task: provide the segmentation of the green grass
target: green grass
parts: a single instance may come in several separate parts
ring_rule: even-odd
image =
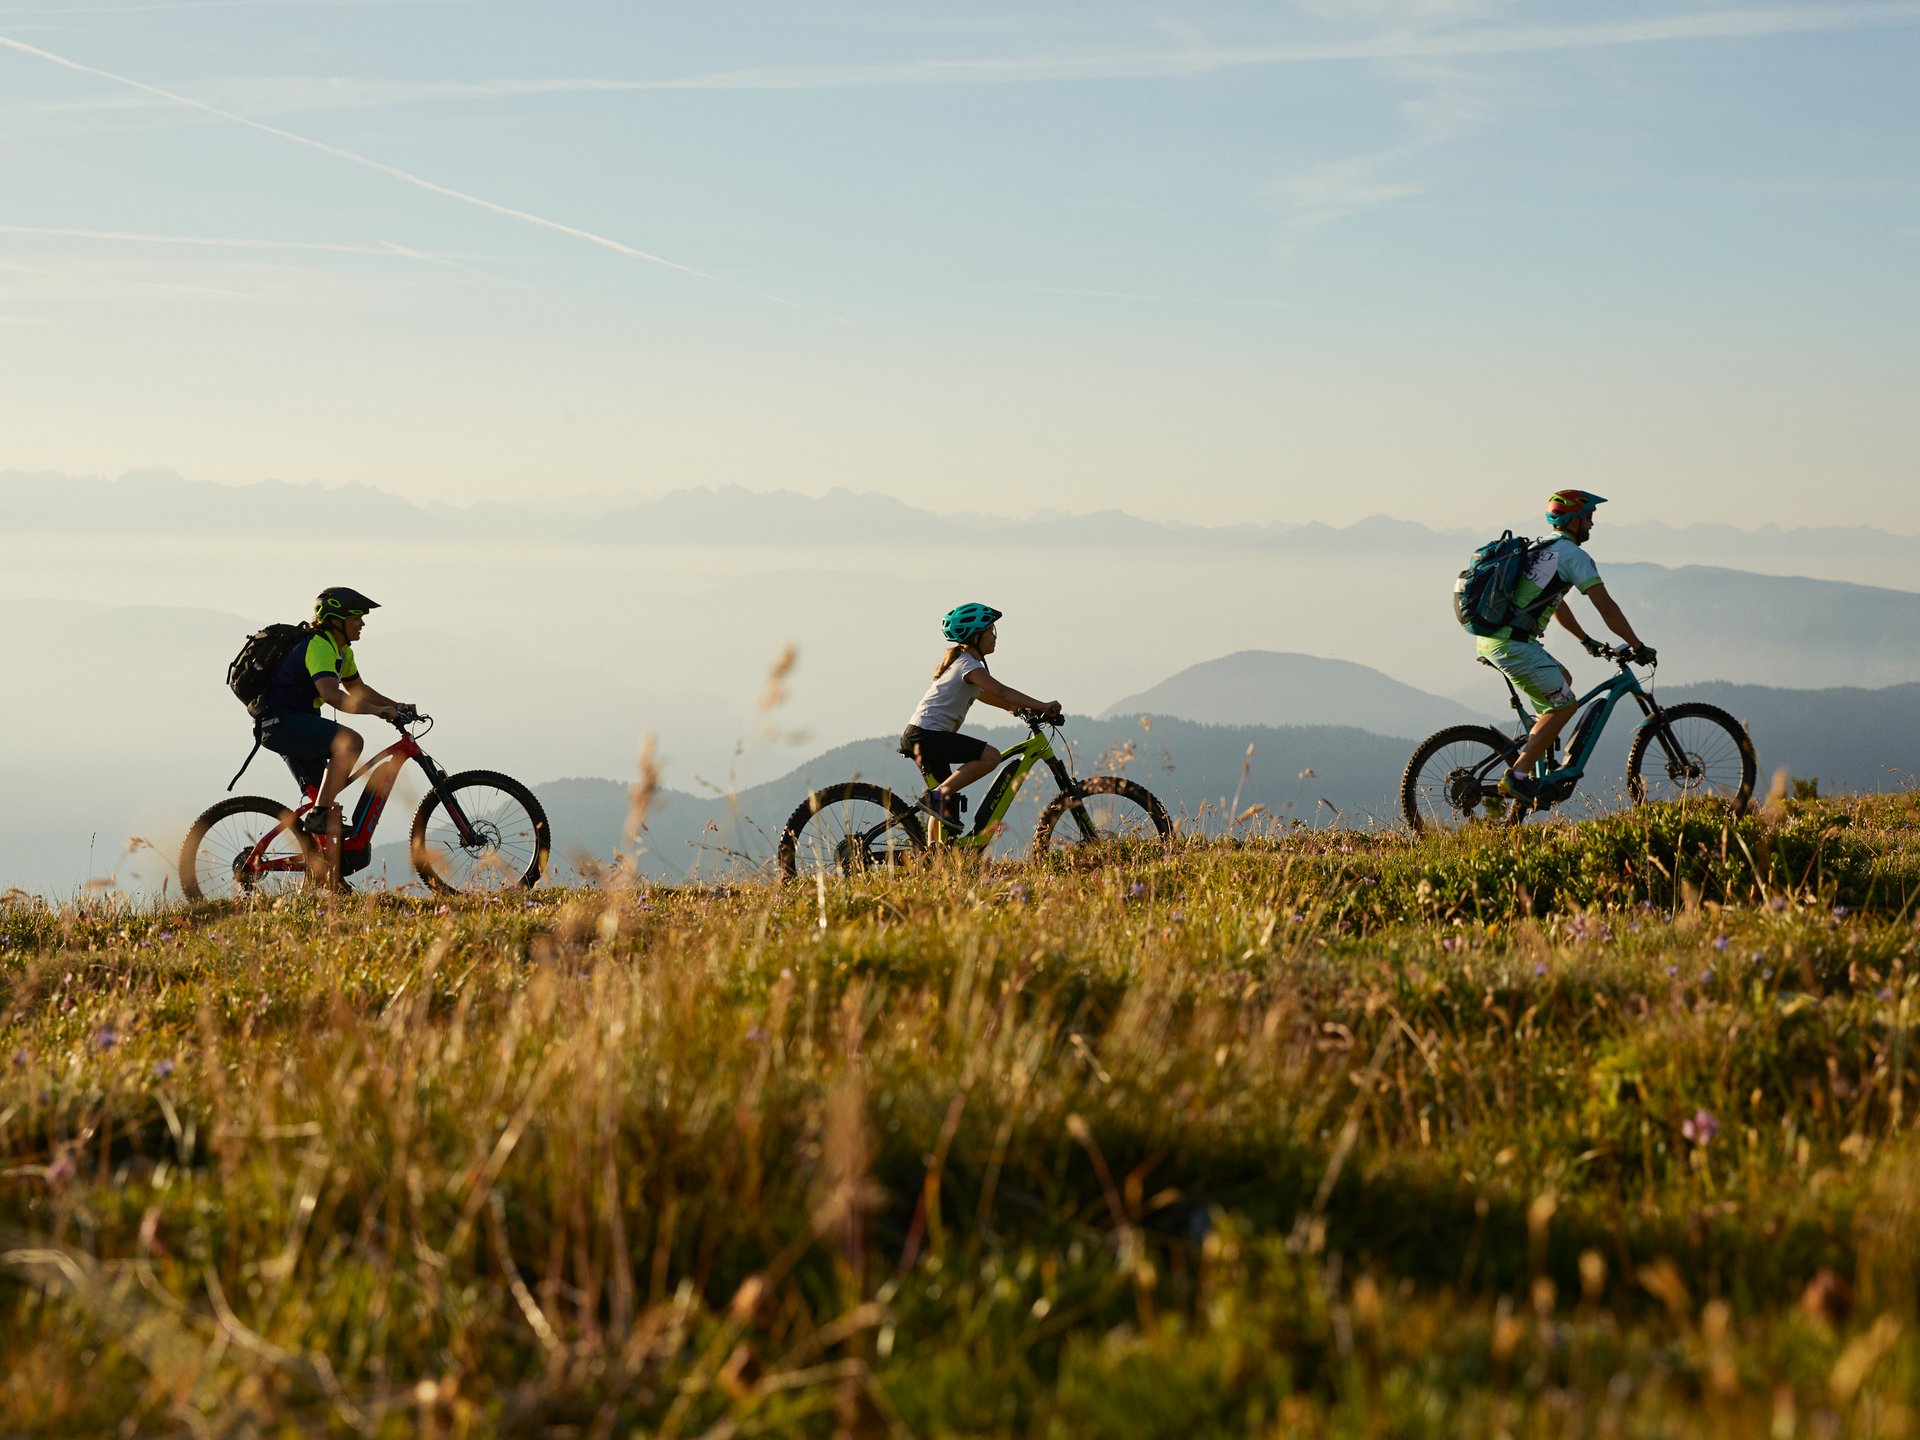
[[[750,1435],[1907,1435],[1920,1423],[1920,1152],[1911,1141],[1920,895],[1920,803],[1903,798],[1795,803],[1762,818],[1665,811],[1446,842],[1326,831],[1193,847],[1086,870],[955,864],[827,887],[552,892],[447,906],[388,898],[147,912],[107,903],[0,907],[0,1434]]]

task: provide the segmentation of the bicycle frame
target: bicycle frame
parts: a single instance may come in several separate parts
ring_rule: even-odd
[[[463,844],[477,843],[478,838],[452,791],[446,785],[447,773],[424,751],[412,734],[402,729],[399,739],[356,769],[347,781],[347,788],[365,779],[366,785],[354,812],[353,821],[340,840],[342,872],[362,868],[370,858],[372,839],[402,766],[410,759],[419,764],[457,830]],[[248,863],[259,872],[302,870],[305,864],[299,856],[271,858],[265,853],[280,831],[273,831],[256,842]],[[303,786],[303,799],[293,812],[295,820],[312,809],[318,796],[318,786]],[[324,854],[332,843],[330,835],[312,836],[316,848]],[[348,866],[349,857],[358,862]]]
[[[1554,767],[1547,758],[1537,763],[1532,776],[1538,784],[1564,789],[1565,794],[1542,798],[1565,799],[1580,780],[1616,705],[1624,698],[1632,696],[1647,720],[1658,720],[1662,712],[1654,698],[1643,688],[1628,661],[1619,660],[1619,672],[1575,700],[1575,708],[1592,705],[1581,713],[1575,722],[1564,763]],[[1654,733],[1669,760],[1682,761],[1665,726],[1660,724]],[[1503,674],[1513,707],[1530,730],[1533,721],[1528,717],[1513,684]],[[1475,769],[1491,769],[1494,764],[1505,762],[1506,755],[1496,755]]]
[[[928,823],[929,843],[982,848],[991,843],[999,831],[1028,775],[1039,764],[1047,765],[1063,792],[1074,793],[1080,788],[1065,764],[1059,759],[1047,735],[1037,723],[1028,720],[1031,736],[1001,751],[1003,763],[984,796],[972,830],[948,837],[944,824],[935,818]],[[1090,841],[1097,838],[1097,830],[1081,806],[1073,811],[1084,838]],[[929,789],[938,786],[943,777],[923,771],[922,776]]]

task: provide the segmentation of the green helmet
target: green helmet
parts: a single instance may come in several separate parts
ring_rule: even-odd
[[[316,598],[314,612],[317,621],[349,618],[355,616],[363,616],[374,608],[379,608],[378,603],[359,592],[348,587],[337,586],[324,589]]]
[[[942,622],[942,634],[949,642],[963,644],[975,638],[994,625],[1003,613],[989,606],[974,601],[954,607],[944,616]]]

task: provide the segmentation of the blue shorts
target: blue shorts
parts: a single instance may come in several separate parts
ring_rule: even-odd
[[[304,788],[315,788],[321,783],[331,756],[335,737],[347,728],[316,713],[291,711],[269,711],[260,721],[258,732],[262,746],[284,758],[298,783]]]

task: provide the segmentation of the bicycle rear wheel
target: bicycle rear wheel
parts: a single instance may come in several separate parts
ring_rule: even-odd
[[[1470,824],[1513,824],[1525,814],[1523,808],[1492,791],[1505,769],[1497,760],[1517,748],[1518,742],[1491,727],[1460,725],[1438,731],[1417,746],[1402,775],[1400,799],[1402,817],[1414,833],[1449,833]]]
[[[1150,847],[1163,851],[1172,838],[1173,825],[1163,805],[1151,792],[1135,782],[1116,776],[1096,776],[1084,782],[1080,796],[1064,791],[1055,796],[1040,816],[1033,843],[1033,857]]]
[[[275,896],[299,891],[307,885],[315,850],[312,840],[293,826],[293,813],[286,807],[265,797],[239,796],[221,801],[202,813],[193,823],[183,841],[178,870],[182,893],[190,900],[242,899],[253,895]]]
[[[858,782],[848,782],[816,790],[788,817],[778,848],[778,863],[782,877],[858,874],[902,864],[927,846],[917,813],[889,789]]]
[[[1663,708],[1658,719],[1648,719],[1635,734],[1629,753],[1627,771],[1629,795],[1635,803],[1696,799],[1717,799],[1742,811],[1752,796],[1758,764],[1752,743],[1741,723],[1720,708],[1696,701]],[[1658,736],[1663,721],[1679,753],[1671,756]]]
[[[411,833],[411,855],[416,872],[429,888],[442,893],[484,894],[537,885],[546,870],[552,842],[547,818],[536,796],[520,782],[496,772],[475,770],[452,775],[444,786],[468,824],[465,834],[443,804],[439,791],[430,791],[415,815]]]

